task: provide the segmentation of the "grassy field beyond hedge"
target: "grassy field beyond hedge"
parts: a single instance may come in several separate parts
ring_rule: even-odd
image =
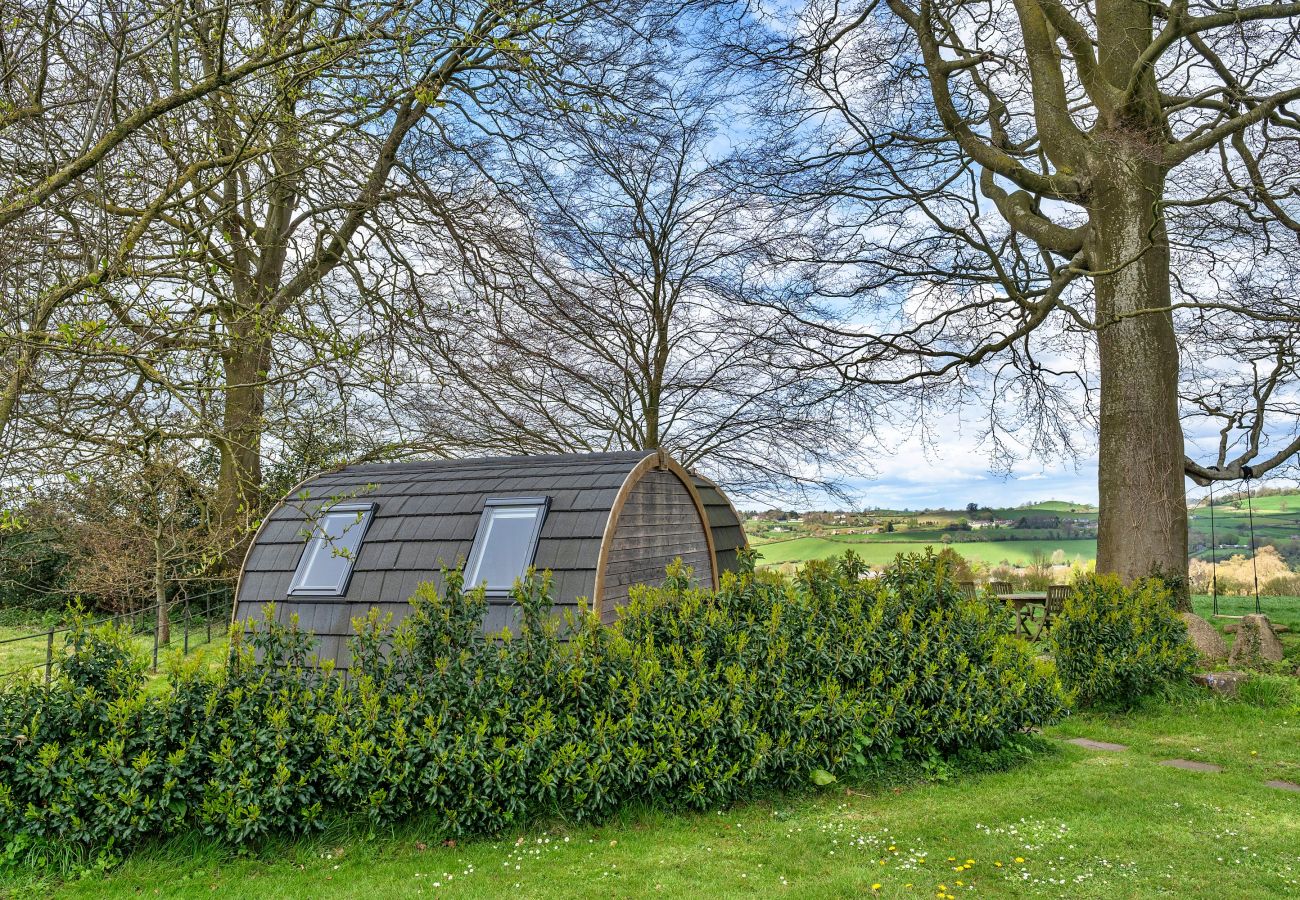
[[[1300,779],[1300,712],[1294,695],[1282,706],[1263,710],[1245,703],[1204,702],[1158,707],[1127,715],[1079,714],[1047,732],[1053,738],[1084,736],[1129,744],[1121,754],[1090,751],[1067,744],[1012,771],[901,789],[850,793],[838,788],[686,817],[640,810],[600,827],[529,829],[498,840],[437,846],[434,827],[413,826],[372,840],[340,836],[268,848],[259,859],[236,859],[207,846],[184,843],[142,851],[107,877],[93,875],[60,891],[61,896],[88,898],[232,896],[258,898],[499,897],[935,897],[940,892],[956,897],[1279,897],[1300,894],[1300,796],[1264,786],[1268,778]],[[1222,774],[1186,772],[1157,764],[1173,755],[1223,764]]]

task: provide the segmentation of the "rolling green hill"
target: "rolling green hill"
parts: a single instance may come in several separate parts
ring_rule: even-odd
[[[798,563],[841,555],[851,549],[870,565],[881,565],[891,562],[897,554],[921,552],[928,546],[938,550],[947,545],[967,559],[993,565],[1004,562],[1021,566],[1032,561],[1032,554],[1037,550],[1050,555],[1059,548],[1065,552],[1067,562],[1092,560],[1096,554],[1096,540],[1055,540],[974,541],[944,545],[936,541],[851,541],[828,537],[801,537],[783,541],[771,541],[755,547],[759,552],[759,565],[776,565],[789,562]]]
[[[1244,500],[1215,503],[1213,511],[1205,504],[1189,511],[1189,524],[1193,555],[1209,560],[1212,532],[1218,555],[1242,551],[1249,545],[1252,516],[1256,546],[1273,545],[1285,556],[1294,559],[1300,556],[1300,491],[1252,498],[1249,503]]]
[[[1027,518],[1034,524],[1059,519],[1060,527],[966,529],[962,521],[987,520],[987,509],[974,516],[963,509],[909,510],[871,510],[819,522],[750,520],[746,525],[762,565],[797,563],[839,555],[851,548],[870,565],[886,564],[898,554],[948,546],[975,563],[1023,565],[1032,561],[1034,552],[1050,554],[1062,549],[1068,561],[1096,559],[1096,540],[1091,537],[1098,510],[1092,505],[1062,500],[1052,500],[992,511],[993,519],[1014,523]],[[1215,547],[1211,548],[1209,506],[1199,506],[1189,510],[1189,534],[1193,555],[1205,558],[1243,552],[1249,541],[1252,514],[1256,546],[1273,545],[1287,558],[1300,562],[1300,490],[1289,493],[1252,498],[1249,507],[1244,499],[1217,503],[1213,510]],[[895,530],[884,531],[886,523]]]

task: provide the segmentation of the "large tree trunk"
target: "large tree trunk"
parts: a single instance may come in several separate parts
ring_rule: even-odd
[[[223,354],[224,397],[222,431],[217,443],[220,454],[217,505],[222,524],[228,528],[237,529],[256,519],[260,512],[262,471],[261,458],[266,375],[270,359],[270,344],[266,337],[235,327]],[[235,541],[229,558],[237,565],[247,536]]]
[[[1108,147],[1106,159],[1098,162],[1090,213],[1093,225],[1090,252],[1094,268],[1101,381],[1100,422],[1098,571],[1117,573],[1126,580],[1156,574],[1173,579],[1180,604],[1186,608],[1187,534],[1183,436],[1178,407],[1179,359],[1170,303],[1170,256],[1161,207],[1165,174],[1135,134],[1129,140],[1117,139]],[[1163,310],[1135,315],[1139,310]]]

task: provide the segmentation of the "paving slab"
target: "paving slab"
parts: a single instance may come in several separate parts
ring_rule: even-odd
[[[1300,784],[1296,784],[1285,780],[1270,780],[1264,783],[1270,787],[1276,788],[1282,790],[1300,793]]]
[[[1073,744],[1087,749],[1109,751],[1123,751],[1129,748],[1125,745],[1114,743],[1093,740],[1086,738],[1067,739],[1066,743]]]
[[[1189,771],[1204,772],[1222,772],[1223,768],[1217,765],[1196,761],[1181,759],[1172,759],[1160,761],[1160,765],[1172,767]]]

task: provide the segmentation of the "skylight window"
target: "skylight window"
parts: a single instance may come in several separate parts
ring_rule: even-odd
[[[466,567],[465,584],[470,588],[485,585],[488,596],[507,596],[515,583],[533,562],[541,529],[549,504],[549,497],[536,498],[493,498],[486,501]]]
[[[348,504],[333,506],[319,515],[314,524],[314,532],[303,553],[289,591],[290,595],[341,596],[345,594],[355,560],[374,510],[374,504]]]

